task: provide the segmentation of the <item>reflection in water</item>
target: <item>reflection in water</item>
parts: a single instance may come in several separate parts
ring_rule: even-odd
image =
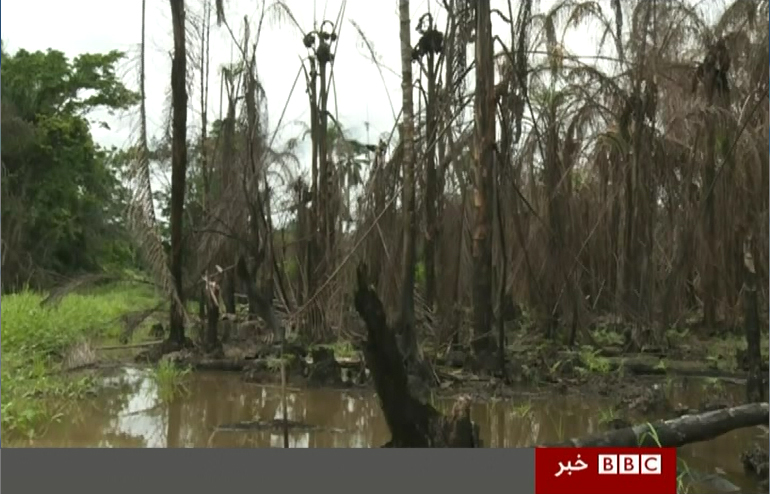
[[[188,377],[189,393],[168,403],[161,402],[154,383],[143,370],[125,369],[120,375],[108,380],[109,387],[95,399],[74,407],[61,422],[52,426],[44,437],[21,445],[60,447],[283,447],[281,430],[215,431],[218,425],[249,421],[282,419],[279,388],[244,383],[237,375],[225,373],[196,373]],[[611,403],[594,399],[584,401],[573,395],[557,395],[541,399],[521,398],[517,402],[501,401],[477,402],[472,409],[473,419],[479,424],[483,441],[486,447],[520,447],[590,434],[603,429],[599,418]],[[383,444],[390,438],[375,395],[367,391],[309,389],[287,394],[287,413],[290,420],[322,428],[310,432],[303,430],[290,431],[290,448],[365,448]],[[718,467],[728,472],[740,486],[742,467],[738,458],[745,445],[757,439],[767,441],[759,429],[742,429],[708,442],[682,448],[689,465],[711,473]],[[695,407],[703,395],[703,389],[695,385],[675,390],[675,401]],[[446,409],[452,406],[452,400],[438,400],[437,407]],[[738,397],[743,391],[736,388]]]

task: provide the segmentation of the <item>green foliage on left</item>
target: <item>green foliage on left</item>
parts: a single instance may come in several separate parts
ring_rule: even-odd
[[[26,284],[39,286],[51,280],[50,274],[69,275],[95,271],[109,265],[133,264],[133,252],[127,237],[123,216],[128,197],[121,173],[129,163],[122,151],[101,149],[93,140],[89,120],[95,110],[125,110],[138,102],[138,95],[125,87],[116,74],[116,67],[124,55],[117,51],[101,54],[83,54],[70,60],[60,51],[30,52],[22,50],[10,55],[3,49],[1,71],[2,119],[0,128],[2,167],[2,228],[3,250],[2,279],[4,291],[17,289]]]
[[[121,316],[130,312],[150,309],[158,303],[157,297],[149,287],[124,284],[91,291],[87,294],[71,294],[63,298],[59,305],[49,307],[40,305],[44,295],[27,290],[4,296],[0,308],[1,367],[0,410],[3,434],[32,436],[39,435],[47,423],[57,418],[65,406],[84,394],[94,384],[88,379],[71,380],[66,378],[58,372],[64,359],[73,349],[90,342],[115,338],[121,330]]]

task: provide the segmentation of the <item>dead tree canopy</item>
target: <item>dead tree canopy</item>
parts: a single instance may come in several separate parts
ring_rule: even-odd
[[[477,436],[470,418],[470,399],[462,396],[455,404],[451,414],[447,417],[428,404],[423,403],[412,396],[409,390],[407,370],[396,340],[395,334],[388,325],[383,305],[368,280],[368,271],[365,265],[360,265],[357,271],[357,286],[355,294],[355,308],[366,324],[367,330],[367,339],[364,351],[366,363],[372,375],[376,391],[379,397],[383,413],[392,435],[392,440],[385,446],[398,448],[421,447],[477,447]]]
[[[570,446],[575,447],[679,447],[692,443],[710,440],[736,429],[767,424],[770,417],[768,403],[754,403],[745,405],[681,417],[652,424],[643,424],[582,438],[577,438],[558,443],[543,445],[558,447]]]

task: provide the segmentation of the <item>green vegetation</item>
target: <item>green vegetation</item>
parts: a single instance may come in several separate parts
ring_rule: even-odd
[[[40,287],[51,283],[50,274],[67,275],[134,266],[134,250],[126,232],[124,214],[129,192],[121,181],[129,154],[123,151],[102,149],[93,141],[88,116],[92,110],[105,109],[112,111],[128,109],[138,101],[137,96],[120,82],[115,68],[125,55],[115,50],[104,54],[83,54],[70,60],[59,50],[29,52],[22,50],[10,55],[2,48],[2,79],[2,210],[3,266],[2,287],[4,291],[21,289],[25,285]]]
[[[677,477],[677,490],[678,494],[688,494],[692,489],[690,470],[688,464],[680,458],[677,458],[677,468],[678,472]],[[657,431],[651,423],[647,422],[649,430],[644,432],[638,439],[638,443],[641,447],[647,437],[649,437],[660,447],[662,447]]]
[[[121,330],[121,316],[133,311],[148,309],[159,303],[150,289],[133,285],[119,285],[93,291],[89,294],[69,294],[58,305],[41,306],[43,295],[27,290],[4,296],[0,306],[2,349],[2,397],[2,432],[18,433],[28,436],[35,436],[51,421],[60,417],[62,404],[81,396],[93,386],[90,378],[68,379],[59,373],[72,350],[97,341],[110,341],[116,339]]]
[[[186,379],[192,370],[188,367],[180,366],[169,360],[163,360],[152,370],[152,377],[158,389],[158,395],[161,400],[167,401],[179,396],[189,393],[189,389],[186,384]]]
[[[592,331],[592,337],[597,344],[604,346],[620,346],[624,343],[622,334],[612,329],[605,326],[601,326]]]
[[[157,305],[159,301],[147,287],[114,286],[91,290],[88,295],[66,295],[58,305],[41,306],[44,291],[68,278],[78,278],[84,273],[110,273],[121,279],[134,278],[138,265],[133,242],[128,233],[125,216],[129,195],[125,179],[133,150],[103,149],[93,141],[91,124],[108,128],[106,123],[93,121],[93,110],[107,110],[110,114],[133,107],[139,96],[123,84],[117,70],[125,55],[117,50],[101,54],[85,53],[70,59],[59,50],[6,52],[3,44],[1,72],[2,80],[2,218],[3,257],[2,272],[2,430],[13,434],[38,435],[48,422],[59,417],[62,404],[81,396],[93,386],[91,378],[62,378],[61,368],[89,364],[96,358],[92,343],[115,339],[121,329],[121,315]]]
[[[342,340],[336,342],[332,344],[324,345],[320,345],[332,350],[336,358],[352,358],[356,357],[360,354],[351,343],[347,341]]]
[[[607,374],[611,369],[611,365],[608,359],[600,355],[600,350],[599,350],[586,346],[580,350],[580,360],[584,370],[590,373]]]
[[[737,354],[742,351],[746,351],[747,346],[745,338],[740,334],[735,335],[728,335],[710,339],[706,351],[706,359],[719,369],[734,371],[738,365],[736,358]],[[769,352],[768,347],[770,343],[766,333],[762,332],[760,339],[760,351],[766,360]]]
[[[615,408],[609,407],[610,408],[603,409],[599,411],[599,424],[607,424],[618,418],[617,412]]]
[[[702,386],[703,394],[707,396],[715,394],[723,393],[725,388],[723,383],[720,379],[716,378],[705,378]]]
[[[554,430],[556,435],[557,440],[562,441],[566,439],[564,420],[564,416],[560,413],[558,416],[558,420],[554,420],[549,414],[549,419]]]
[[[514,417],[519,418],[523,418],[529,415],[532,411],[533,405],[531,401],[529,401],[513,406],[513,413]]]
[[[284,355],[281,357],[276,357],[272,356],[265,359],[265,365],[268,370],[273,373],[278,373],[281,369],[282,362],[286,368],[290,367],[294,361],[297,357],[294,355]]]

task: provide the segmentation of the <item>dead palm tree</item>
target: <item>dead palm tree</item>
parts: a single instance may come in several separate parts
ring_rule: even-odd
[[[172,16],[174,46],[171,79],[173,113],[172,136],[171,212],[170,217],[171,239],[171,272],[179,298],[172,299],[169,340],[174,346],[184,345],[185,335],[183,312],[184,297],[183,288],[183,235],[184,201],[186,186],[187,156],[187,93],[186,78],[187,56],[184,0],[170,0]]]
[[[403,147],[402,167],[404,180],[403,195],[403,223],[404,227],[403,242],[403,266],[400,323],[402,334],[402,351],[407,362],[414,363],[419,359],[415,325],[415,304],[414,297],[416,254],[415,238],[417,233],[415,207],[415,139],[413,97],[412,56],[410,5],[409,0],[399,0],[399,12],[402,78],[401,82],[402,94],[402,112],[401,139]]]
[[[139,138],[134,148],[135,154],[129,176],[132,186],[132,195],[128,210],[129,227],[156,283],[172,302],[172,318],[183,324],[187,316],[181,301],[182,293],[180,286],[170,269],[168,257],[163,246],[158,228],[153,201],[153,193],[151,183],[151,154],[149,148],[147,130],[145,76],[146,62],[146,21],[145,17],[146,4],[142,1],[142,28],[139,63],[140,110],[139,121]]]
[[[495,343],[492,330],[492,299],[493,295],[492,282],[492,201],[495,177],[494,168],[494,159],[496,136],[496,123],[494,86],[495,74],[490,0],[479,0],[476,4],[476,47],[475,131],[474,196],[475,215],[473,230],[473,262],[474,266],[472,295],[473,307],[474,349],[478,354],[490,354],[494,351]]]

